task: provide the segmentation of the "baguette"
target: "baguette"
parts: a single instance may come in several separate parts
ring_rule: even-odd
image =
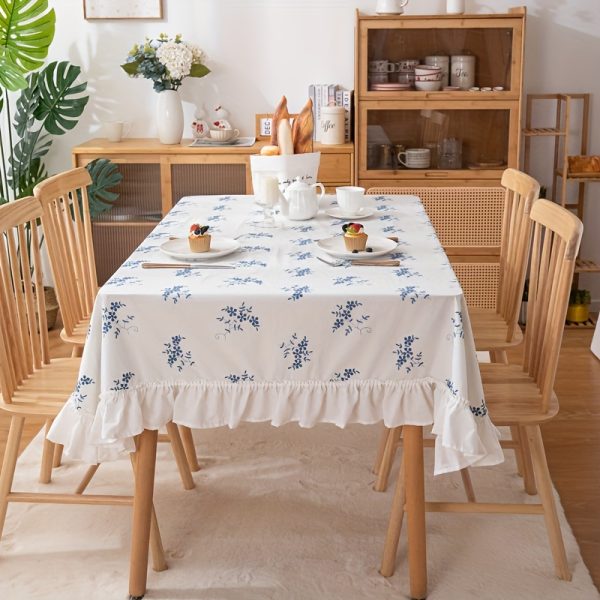
[[[292,134],[294,153],[296,154],[312,152],[313,148],[313,131],[314,127],[313,106],[312,99],[309,98],[307,102],[293,122]]]
[[[292,137],[292,132],[289,120],[283,119],[279,122],[278,129],[278,139],[280,154],[283,155],[289,155],[294,154],[294,147]]]
[[[286,96],[282,96],[281,100],[276,108],[272,118],[271,131],[270,145],[274,146],[278,146],[278,134],[279,124],[282,119],[289,120],[290,117],[287,106],[287,100]]]

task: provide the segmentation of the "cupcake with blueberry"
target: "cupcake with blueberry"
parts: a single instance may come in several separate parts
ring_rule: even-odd
[[[350,252],[360,252],[365,250],[368,236],[364,231],[363,225],[359,223],[347,223],[342,226],[344,233],[344,241],[346,249]]]
[[[210,249],[211,235],[207,233],[209,226],[202,226],[198,224],[191,224],[190,230],[188,238],[190,250],[193,252],[200,253],[208,252]]]

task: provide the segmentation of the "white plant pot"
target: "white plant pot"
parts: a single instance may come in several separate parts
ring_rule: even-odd
[[[166,90],[158,93],[157,112],[157,117],[158,133],[159,139],[162,144],[180,144],[183,135],[184,123],[182,104],[177,90]]]

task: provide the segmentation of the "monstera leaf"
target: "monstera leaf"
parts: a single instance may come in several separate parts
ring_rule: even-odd
[[[61,135],[75,127],[90,97],[81,95],[87,89],[87,82],[76,84],[75,82],[81,71],[80,67],[64,62],[52,62],[39,72],[37,83],[39,90],[39,99],[37,107],[34,112],[35,118],[41,121],[48,134]]]
[[[39,102],[38,73],[31,73],[27,79],[27,87],[23,88],[17,98],[14,119],[14,127],[19,137],[23,137],[27,132],[33,128],[35,121],[34,113]]]
[[[25,75],[31,71],[41,67],[46,57],[55,32],[55,14],[53,9],[49,10],[48,5],[48,0],[0,0],[0,85],[12,91],[24,88],[27,84]]]
[[[104,212],[110,210],[118,198],[119,194],[109,190],[122,182],[123,176],[119,171],[117,165],[108,159],[100,158],[90,162],[86,167],[92,179],[92,183],[88,188],[88,197],[91,217],[93,218]]]

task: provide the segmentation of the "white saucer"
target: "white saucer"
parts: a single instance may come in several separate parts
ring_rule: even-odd
[[[184,261],[202,261],[214,259],[230,254],[236,251],[240,248],[240,243],[232,238],[211,236],[211,246],[209,252],[200,253],[192,252],[189,247],[188,239],[186,238],[169,240],[160,245],[160,249],[163,253],[177,260]]]
[[[343,236],[338,236],[317,240],[317,245],[328,254],[336,258],[357,259],[367,259],[382,256],[391,252],[397,248],[397,242],[391,240],[385,237],[369,235],[367,242],[367,247],[372,248],[372,252],[364,252],[352,253],[346,249]]]
[[[357,219],[359,218],[364,219],[374,215],[375,209],[371,207],[364,207],[359,210],[359,212],[352,214],[346,212],[338,206],[332,206],[325,209],[325,214],[332,217],[340,219]]]

